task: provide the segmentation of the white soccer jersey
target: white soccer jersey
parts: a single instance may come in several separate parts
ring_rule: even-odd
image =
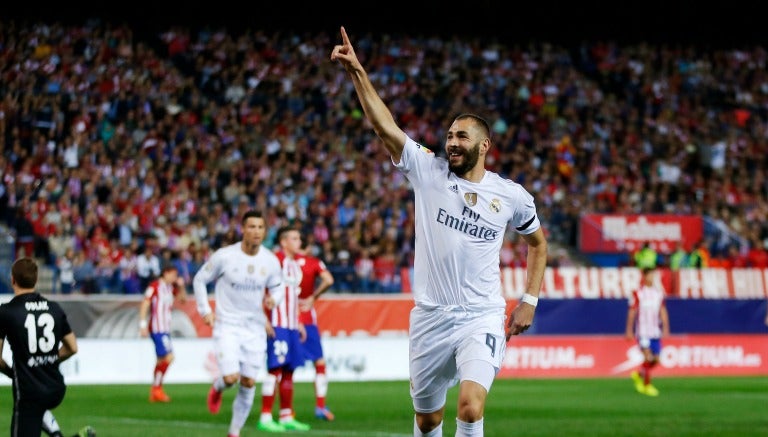
[[[461,178],[449,171],[447,160],[436,156],[430,150],[407,138],[400,160],[395,166],[405,174],[413,187],[416,199],[414,280],[413,291],[416,304],[424,307],[443,306],[460,306],[467,309],[504,308],[505,302],[501,293],[500,266],[500,250],[507,225],[511,224],[518,233],[529,234],[539,229],[540,225],[532,196],[520,185],[487,170],[482,182],[474,183]]]
[[[638,338],[652,339],[661,337],[661,326],[660,311],[664,304],[665,295],[663,290],[654,286],[641,286],[638,290],[634,291],[629,299],[629,306],[637,310],[637,316],[635,324],[635,333]]]
[[[205,315],[211,312],[206,285],[215,280],[215,300],[216,322],[226,324],[249,325],[253,323],[264,325],[266,321],[266,315],[262,304],[266,289],[278,304],[282,299],[282,273],[279,261],[272,251],[262,245],[255,256],[251,256],[242,251],[240,242],[218,249],[203,265],[193,279],[194,292],[199,313]]]

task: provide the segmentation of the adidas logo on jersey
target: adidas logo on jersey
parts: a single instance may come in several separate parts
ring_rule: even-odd
[[[453,184],[449,183],[447,187],[449,190],[455,193],[458,193],[458,186],[457,184]]]

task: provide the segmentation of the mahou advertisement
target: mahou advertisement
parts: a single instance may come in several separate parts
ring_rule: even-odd
[[[686,250],[690,250],[703,236],[703,223],[700,216],[663,214],[653,215],[618,215],[586,214],[580,218],[580,250],[586,253],[621,253],[637,251],[645,242],[649,242],[654,249],[661,253],[670,253],[674,250],[676,243],[682,242]]]

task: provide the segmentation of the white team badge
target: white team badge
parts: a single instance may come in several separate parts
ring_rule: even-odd
[[[464,199],[467,204],[471,207],[475,206],[477,202],[477,193],[464,193]]]
[[[247,268],[247,273],[250,274],[254,274],[252,273],[256,270],[255,269],[254,265],[248,265]]]
[[[491,211],[492,211],[496,213],[500,212],[501,208],[501,203],[499,199],[494,198],[491,202],[489,206]]]

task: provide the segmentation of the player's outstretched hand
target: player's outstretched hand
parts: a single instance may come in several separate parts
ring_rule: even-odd
[[[343,44],[334,46],[331,56],[331,60],[334,61],[338,60],[342,64],[346,70],[350,72],[358,68],[362,68],[354,50],[344,27],[342,25],[340,29]]]

